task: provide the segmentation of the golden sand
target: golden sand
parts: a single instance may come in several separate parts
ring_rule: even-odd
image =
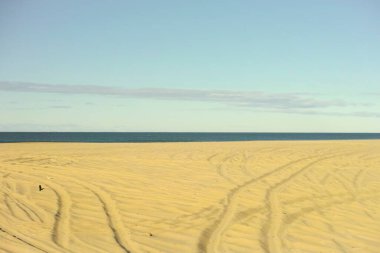
[[[0,252],[70,252],[193,253],[222,253],[226,252],[249,253],[310,253],[357,252],[361,253],[380,252],[380,141],[293,141],[269,142],[194,143],[115,144],[47,143],[0,144],[0,228]],[[38,185],[44,188],[41,192]]]

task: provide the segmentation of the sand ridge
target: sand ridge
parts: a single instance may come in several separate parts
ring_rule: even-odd
[[[113,144],[64,143],[24,143],[0,145],[0,252],[60,252],[189,253],[257,252],[270,253],[291,252],[298,253],[331,252],[378,252],[380,245],[380,141],[254,141],[256,142]],[[45,189],[39,192],[39,185]]]

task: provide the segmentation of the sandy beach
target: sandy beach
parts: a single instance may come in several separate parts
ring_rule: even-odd
[[[201,253],[287,253],[342,253],[355,252],[359,253],[380,252],[380,141],[256,141],[258,142],[114,144],[62,143],[34,143],[0,144],[0,182],[1,186],[0,219],[0,252],[48,252]]]

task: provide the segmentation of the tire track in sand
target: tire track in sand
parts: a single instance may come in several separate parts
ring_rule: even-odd
[[[117,210],[116,205],[111,197],[105,192],[101,190],[96,187],[91,185],[86,187],[91,190],[91,191],[98,199],[101,203],[108,220],[109,225],[114,235],[115,240],[120,247],[127,253],[132,253],[133,248],[130,237],[130,233],[125,230],[121,219]],[[137,252],[137,250],[133,250],[133,252]]]
[[[108,193],[101,189],[99,187],[89,183],[62,175],[59,176],[62,178],[64,178],[81,186],[88,189],[89,191],[97,197],[99,201],[102,205],[104,212],[107,218],[108,224],[114,236],[116,242],[122,250],[126,253],[138,253],[139,251],[132,241],[130,232],[125,229],[121,218],[117,208],[116,204],[112,198]]]
[[[262,245],[266,252],[280,252],[283,250],[282,245],[282,241],[279,236],[279,232],[281,229],[283,217],[284,215],[281,209],[280,202],[278,198],[278,192],[285,188],[293,180],[307,172],[312,166],[322,161],[330,159],[336,157],[336,156],[330,156],[318,159],[308,164],[286,178],[282,180],[268,190],[266,196],[266,201],[269,212],[268,217],[268,222],[267,229],[263,229],[263,234],[265,245]]]
[[[131,241],[129,232],[125,230],[114,200],[107,193],[96,186],[79,180],[62,175],[58,175],[60,177],[77,184],[87,189],[99,199],[107,218],[109,226],[114,236],[116,242],[125,253],[134,253],[139,252]],[[52,238],[55,243],[68,251],[64,246],[68,245],[69,240],[68,236],[69,234],[66,228],[69,224],[69,216],[71,205],[71,200],[69,195],[61,186],[49,182],[44,184],[53,190],[57,196],[58,200],[58,205],[59,207],[57,213],[55,214],[56,222],[53,229]],[[19,172],[14,172],[22,176],[32,178],[41,178],[37,175],[26,175]]]
[[[276,168],[258,177],[253,178],[238,186],[229,191],[226,198],[223,210],[218,220],[211,226],[203,231],[201,235],[200,239],[198,243],[198,251],[201,253],[220,253],[218,247],[220,243],[221,238],[224,232],[232,221],[234,217],[236,207],[238,203],[237,199],[239,195],[253,184],[258,182],[270,176],[275,175],[279,172],[297,163],[320,156],[321,155],[315,155],[302,158],[290,162],[282,166]]]
[[[39,247],[32,243],[27,241],[27,240],[24,239],[19,236],[16,235],[3,228],[0,228],[0,231],[16,239],[24,244],[29,246],[42,252],[49,253],[49,251],[48,251]],[[51,250],[50,253],[51,252],[52,252]]]
[[[69,193],[61,186],[55,183],[49,182],[44,182],[44,184],[54,192],[57,197],[57,211],[55,215],[54,223],[52,231],[52,239],[54,243],[63,248],[67,251],[67,248],[69,243],[70,219],[71,199]],[[38,179],[39,182],[41,179],[40,177],[32,175],[19,172],[12,172],[12,174],[18,174],[22,176],[20,177],[25,177],[33,179]]]
[[[55,223],[53,229],[52,238],[55,243],[64,248],[67,249],[69,243],[70,219],[70,210],[72,205],[70,195],[65,191],[63,187],[54,184],[52,188],[52,184],[48,183],[44,183],[54,191],[57,196],[58,200],[58,210],[55,216]]]
[[[70,210],[72,205],[71,198],[68,192],[61,186],[55,183],[49,182],[43,182],[48,187],[54,192],[57,197],[57,207],[58,205],[57,211],[55,215],[55,219],[54,225],[52,231],[52,240],[58,245],[63,248],[67,249],[69,243],[70,225]],[[21,175],[32,178],[36,178],[36,176],[26,175],[22,173],[17,173]],[[38,176],[38,180],[42,180],[39,178]]]
[[[9,177],[10,173],[7,173],[7,174],[3,176],[1,181],[4,198],[4,202],[8,209],[14,217],[15,216],[16,216],[9,202],[10,199],[15,207],[16,207],[24,213],[25,217],[29,217],[27,218],[32,221],[37,221],[38,219],[38,222],[43,223],[43,219],[41,218],[41,214],[36,213],[39,212],[44,212],[34,204],[23,199],[21,195],[17,193],[13,193],[14,189],[9,186],[11,185],[7,182]]]

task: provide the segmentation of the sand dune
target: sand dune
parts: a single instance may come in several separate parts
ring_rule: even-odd
[[[209,253],[238,252],[288,253],[380,252],[380,141],[293,141],[267,142],[194,143],[114,144],[56,143],[0,144],[0,182],[1,186],[0,219],[0,252],[64,252],[185,253],[190,252]],[[45,189],[39,191],[39,184]]]

